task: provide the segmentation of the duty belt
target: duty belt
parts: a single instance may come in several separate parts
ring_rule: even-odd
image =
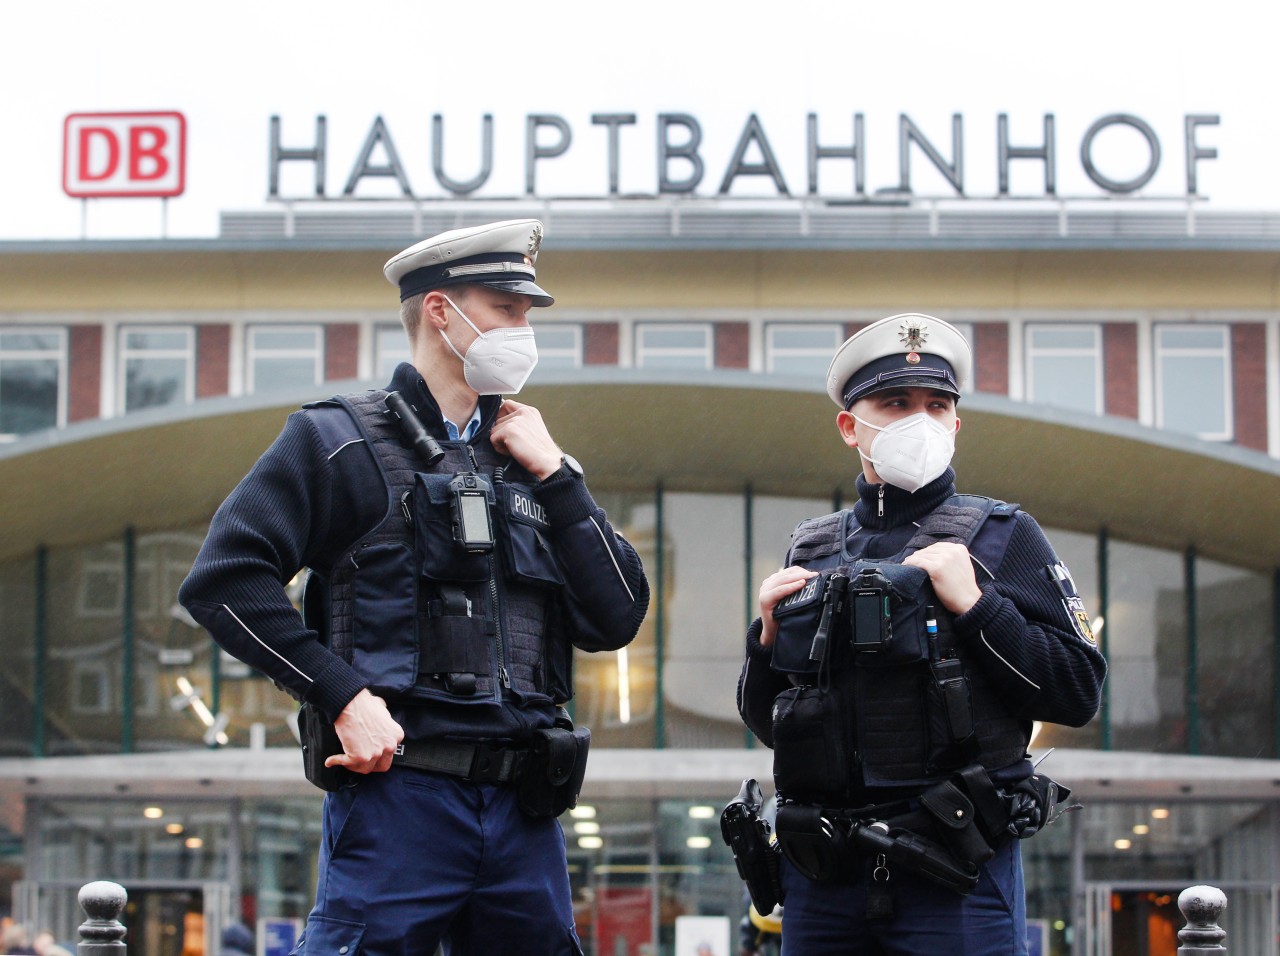
[[[528,749],[484,742],[471,743],[447,741],[406,741],[396,748],[392,764],[454,775],[475,783],[508,783],[517,779]]]

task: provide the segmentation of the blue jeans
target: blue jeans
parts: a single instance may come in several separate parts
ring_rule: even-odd
[[[885,885],[894,905],[892,918],[866,918],[867,891],[872,882],[870,860],[856,881],[819,883],[802,876],[784,857],[782,879],[786,895],[782,925],[782,956],[1027,956],[1025,894],[1020,850],[1016,840],[999,848],[993,858],[982,866],[978,886],[966,897],[893,867]]]
[[[356,787],[329,794],[325,801],[316,903],[293,954],[335,956],[432,956],[441,941],[449,954],[490,954],[506,952],[552,956],[580,956],[581,950],[574,926],[563,833],[556,819],[531,820],[519,810],[512,787],[475,784],[444,774],[394,767],[389,772],[366,775]]]

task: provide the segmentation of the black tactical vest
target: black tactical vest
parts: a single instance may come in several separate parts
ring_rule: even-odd
[[[551,549],[548,520],[533,491],[537,479],[493,448],[486,435],[470,444],[459,441],[440,442],[445,458],[430,466],[402,442],[398,422],[385,411],[385,390],[337,397],[313,407],[342,406],[373,455],[385,483],[388,505],[384,518],[335,562],[328,576],[307,589],[307,614],[328,622],[328,645],[366,679],[374,692],[395,702],[432,701],[467,704],[501,701],[565,701],[571,697],[571,647],[567,641],[549,637],[559,631],[556,589],[563,583]],[[489,553],[467,553],[455,539],[451,479],[467,472],[484,477],[495,544]]]
[[[919,522],[919,528],[901,552],[887,559],[862,558],[863,535],[849,534],[857,528],[852,509],[803,522],[796,528],[787,562],[822,572],[803,589],[779,604],[774,613],[779,629],[772,660],[774,670],[787,675],[794,686],[774,702],[775,772],[782,790],[790,768],[821,761],[829,767],[827,775],[789,774],[806,781],[800,788],[827,792],[788,795],[828,800],[869,787],[912,787],[926,785],[973,761],[993,770],[1008,766],[1025,756],[1029,726],[1009,714],[967,645],[953,636],[953,617],[939,602],[925,571],[900,564],[907,555],[941,539],[967,543],[976,560],[980,583],[997,568],[1012,531],[1017,506],[978,497],[956,495]],[[937,679],[939,665],[966,680],[972,732],[963,747],[951,738],[944,686]],[[847,582],[843,615],[822,631],[822,610],[833,603],[826,595],[835,574],[841,587]],[[824,724],[816,751],[803,722]],[[802,762],[786,751],[789,745],[809,751]]]

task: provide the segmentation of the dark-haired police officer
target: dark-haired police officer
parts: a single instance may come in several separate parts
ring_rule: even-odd
[[[219,509],[179,599],[226,650],[274,679],[318,715],[334,722],[340,750],[326,759],[327,771],[348,776],[326,799],[316,902],[296,952],[430,956],[442,940],[451,953],[578,954],[562,832],[554,816],[575,797],[585,755],[581,732],[565,728],[573,647],[595,652],[620,648],[633,639],[648,606],[648,587],[639,558],[591,498],[580,465],[555,444],[536,409],[499,396],[519,391],[537,359],[528,310],[554,301],[534,280],[543,227],[535,220],[516,220],[450,231],[414,245],[386,262],[385,277],[399,289],[413,363],[398,366],[387,389],[335,397],[290,415],[282,433]],[[303,623],[283,589],[302,567],[311,568]]]
[[[876,321],[847,340],[832,358],[826,382],[841,439],[862,456],[854,508],[801,523],[794,532],[783,569],[765,579],[759,590],[760,617],[750,627],[738,696],[743,721],[773,752],[785,911],[784,954],[993,954],[1026,953],[1024,885],[1017,836],[1028,836],[1053,817],[1060,794],[1048,778],[1034,771],[1027,754],[1033,720],[1081,726],[1096,714],[1105,668],[1070,576],[1034,520],[1015,506],[975,496],[957,496],[950,464],[960,423],[956,405],[971,364],[969,345],[955,328],[928,315],[903,314]]]

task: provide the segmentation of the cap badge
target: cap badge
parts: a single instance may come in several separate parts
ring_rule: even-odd
[[[921,360],[920,356],[917,352],[913,351],[908,353],[904,360],[911,365],[917,365]]]
[[[901,323],[899,336],[902,344],[905,348],[912,351],[922,348],[928,338],[927,324],[921,322]]]
[[[539,250],[543,234],[541,223],[535,223],[532,228],[528,251],[531,256],[536,256]]]

